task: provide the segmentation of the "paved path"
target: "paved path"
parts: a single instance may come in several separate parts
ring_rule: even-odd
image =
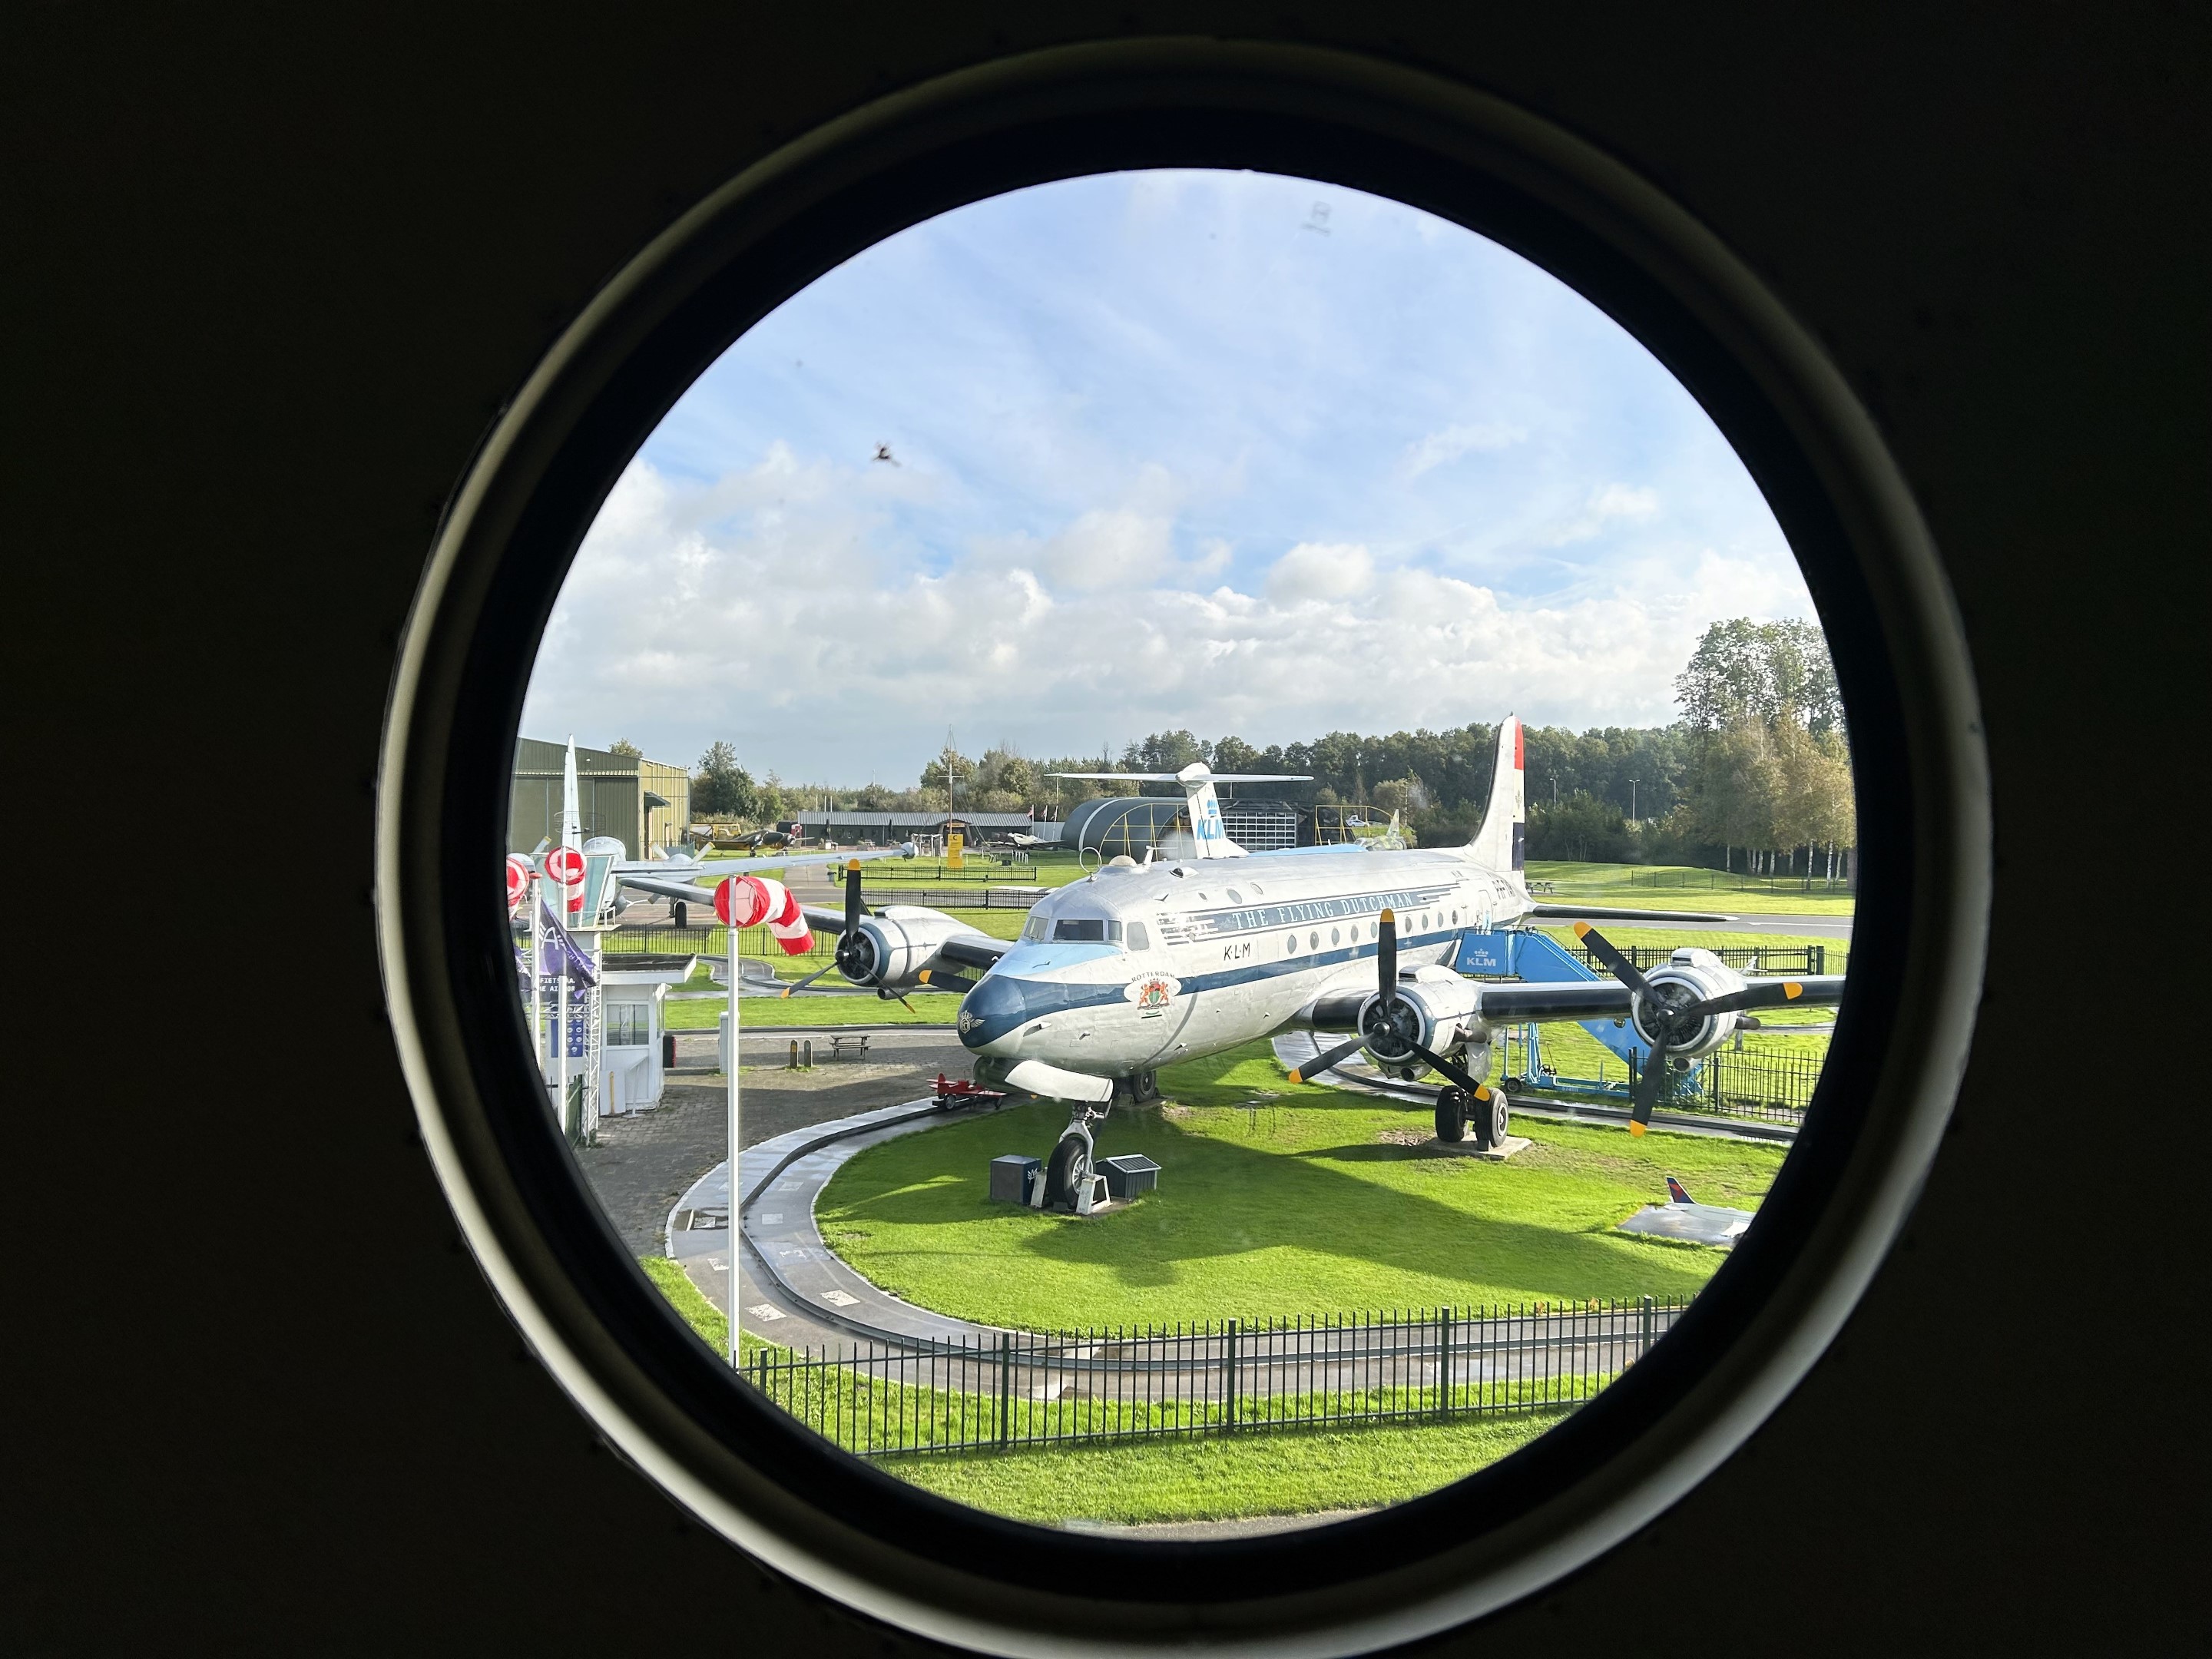
[[[789,1346],[876,1340],[909,1346],[977,1343],[994,1337],[997,1329],[916,1308],[873,1285],[839,1259],[821,1238],[813,1211],[820,1192],[839,1167],[860,1150],[901,1134],[990,1113],[994,1107],[944,1109],[927,1096],[794,1128],[744,1148],[738,1307],[742,1328]],[[730,1310],[727,1164],[725,1158],[696,1179],[678,1198],[667,1216],[666,1249],[717,1306]]]
[[[720,1163],[726,1154],[724,1084],[715,1063],[715,1035],[711,1031],[678,1033],[678,1063],[659,1109],[602,1119],[598,1145],[576,1153],[587,1182],[633,1255],[661,1254],[670,1209],[702,1170]],[[872,1033],[867,1061],[821,1060],[812,1073],[790,1073],[780,1066],[791,1037],[749,1029],[744,1032],[745,1139],[749,1146],[793,1128],[921,1093],[939,1071],[964,1077],[972,1059],[948,1028],[921,1027]],[[816,1030],[799,1034],[815,1037],[819,1053],[828,1033]]]

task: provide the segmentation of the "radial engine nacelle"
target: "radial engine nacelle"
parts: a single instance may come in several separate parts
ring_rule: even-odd
[[[852,984],[869,988],[892,989],[913,987],[922,971],[940,966],[938,957],[944,945],[953,937],[975,934],[975,927],[923,906],[886,906],[864,919],[840,940],[836,954],[837,969]]]
[[[1708,950],[1687,947],[1675,951],[1669,961],[1644,975],[1650,992],[1633,998],[1632,1018],[1638,1036],[1646,1045],[1655,1044],[1659,1033],[1650,1003],[1654,999],[1668,1009],[1679,1009],[1744,989],[1747,981]],[[1689,1031],[1676,1028],[1667,1045],[1671,1054],[1686,1061],[1707,1055],[1734,1035],[1744,1022],[1741,1014],[1729,1012],[1707,1014]]]
[[[1479,985],[1444,969],[1431,966],[1415,971],[1409,984],[1402,979],[1391,1006],[1386,1009],[1380,994],[1370,994],[1361,1006],[1356,1025],[1370,1057],[1381,1067],[1400,1067],[1416,1063],[1415,1046],[1447,1054],[1467,1045],[1486,1047],[1489,1034],[1477,1014]]]

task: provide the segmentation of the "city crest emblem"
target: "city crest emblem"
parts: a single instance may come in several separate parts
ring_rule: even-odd
[[[1155,975],[1145,976],[1131,982],[1125,989],[1124,995],[1142,1013],[1155,1014],[1165,1012],[1180,988],[1180,982],[1171,976]]]

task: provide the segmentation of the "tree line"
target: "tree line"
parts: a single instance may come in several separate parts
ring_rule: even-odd
[[[1660,728],[1525,726],[1523,746],[1531,857],[1620,862],[1711,863],[1730,869],[1835,874],[1856,836],[1847,732],[1832,666],[1818,627],[1803,622],[1757,623],[1741,617],[1709,627],[1674,684],[1680,719]],[[1295,773],[1311,781],[1249,787],[1299,805],[1355,805],[1399,813],[1422,844],[1446,844],[1471,838],[1487,800],[1498,744],[1497,726],[1475,721],[1460,727],[1370,735],[1338,731],[1305,741],[1257,747],[1233,735],[1207,740],[1186,729],[1151,734],[1114,754],[1031,759],[1005,743],[968,757],[951,735],[908,787],[784,785],[773,773],[757,783],[727,741],[711,744],[692,775],[696,817],[761,824],[804,807],[870,811],[1027,811],[1054,819],[1098,793],[1177,793],[1172,783],[1113,784],[1054,778],[1057,772],[1172,773],[1197,760],[1218,773]]]

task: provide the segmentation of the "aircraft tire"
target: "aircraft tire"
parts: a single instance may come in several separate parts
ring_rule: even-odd
[[[1064,1136],[1055,1147],[1047,1164],[1044,1204],[1047,1208],[1072,1208],[1082,1185],[1091,1176],[1091,1151],[1081,1135],[1071,1134]]]
[[[672,908],[672,921],[675,927],[681,929],[688,927],[688,910],[685,902],[679,900],[674,902]]]
[[[1501,1146],[1507,1137],[1510,1122],[1509,1103],[1503,1089],[1493,1088],[1487,1105],[1478,1103],[1473,1107],[1477,1117],[1478,1144],[1486,1151]]]
[[[1464,1091],[1450,1086],[1439,1091],[1435,1113],[1436,1139],[1441,1142],[1455,1143],[1462,1141],[1465,1136],[1468,1098]]]
[[[1133,1100],[1140,1103],[1151,1103],[1160,1099],[1156,1072],[1147,1070],[1135,1074],[1130,1079]]]

